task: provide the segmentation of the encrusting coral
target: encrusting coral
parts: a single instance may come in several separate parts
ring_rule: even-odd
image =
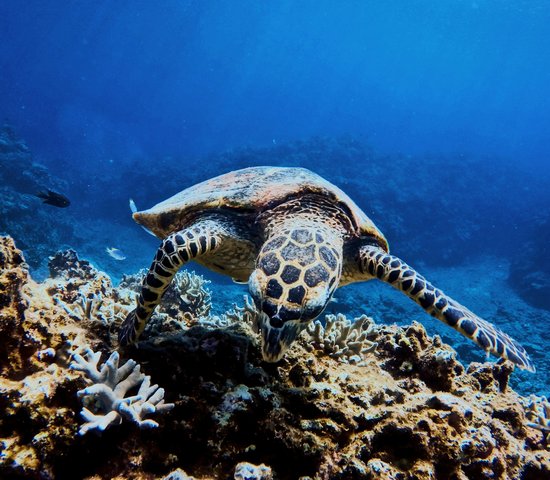
[[[82,435],[93,429],[104,430],[112,424],[119,424],[125,418],[136,423],[141,428],[149,428],[158,427],[158,422],[144,417],[151,414],[166,412],[175,406],[171,403],[164,403],[164,390],[150,383],[151,377],[140,372],[140,366],[131,359],[119,367],[119,352],[113,352],[103,365],[98,369],[101,352],[95,352],[87,347],[84,352],[85,357],[75,352],[70,368],[84,372],[88,380],[92,385],[76,393],[82,398],[84,407],[81,413],[86,422],[78,432]],[[126,396],[128,392],[139,385],[139,390],[132,396]]]
[[[233,478],[235,480],[273,480],[272,472],[270,468],[262,464],[258,466],[245,462],[241,462],[236,466]],[[188,476],[182,469],[177,469],[162,478],[162,480],[198,480],[194,477]]]
[[[126,286],[114,288],[105,274],[85,267],[36,283],[29,277],[23,257],[9,237],[0,239],[0,332],[3,337],[0,352],[0,477],[53,479],[98,478],[154,479],[159,478],[243,478],[255,468],[264,468],[265,478],[355,479],[507,479],[540,480],[550,477],[550,452],[546,441],[548,409],[546,401],[522,398],[507,385],[512,368],[509,363],[472,363],[467,369],[457,361],[454,351],[437,337],[430,337],[417,322],[408,327],[376,324],[365,316],[353,322],[342,316],[332,317],[304,332],[279,364],[264,364],[254,327],[255,309],[249,302],[220,317],[206,316],[176,331],[154,332],[137,346],[121,352],[124,362],[118,363],[115,335],[118,320],[114,318],[75,318],[52,299],[59,298],[76,314],[79,291],[102,292],[102,313],[135,294]],[[149,403],[157,410],[168,410],[160,392],[145,381],[145,374],[136,369],[137,364],[165,389],[166,400],[175,405],[160,418],[158,428],[139,428],[140,421],[152,426],[142,407]],[[88,426],[80,427],[78,394],[97,408]],[[127,415],[122,410],[135,404],[139,411],[127,414],[137,419],[100,432],[100,428]],[[72,360],[77,370],[68,368],[77,345],[88,345],[90,350]],[[98,431],[98,435],[78,435],[79,429]],[[81,369],[93,383],[85,389],[83,376]],[[112,356],[101,365],[99,352]]]

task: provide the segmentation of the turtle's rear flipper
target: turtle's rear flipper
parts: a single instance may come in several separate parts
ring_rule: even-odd
[[[390,284],[403,292],[421,306],[430,314],[458,331],[475,342],[486,351],[511,361],[521,368],[534,372],[535,368],[525,349],[517,342],[488,322],[482,319],[432,285],[422,276],[399,258],[389,254],[378,247],[366,245],[359,250],[359,264],[362,272],[370,277],[374,277]]]
[[[137,307],[128,314],[119,331],[119,342],[121,346],[132,344],[138,339],[173,278],[181,266],[187,262],[197,257],[215,251],[220,245],[225,235],[224,229],[218,223],[208,220],[202,220],[183,230],[175,233],[165,238],[160,246],[149,270],[142,283],[142,289],[137,301]]]

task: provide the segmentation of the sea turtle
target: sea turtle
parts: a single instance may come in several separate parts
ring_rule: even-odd
[[[177,271],[186,262],[194,260],[214,271],[231,276],[237,282],[248,282],[249,290],[259,312],[263,356],[266,361],[277,362],[299,333],[324,310],[336,288],[346,284],[377,278],[399,289],[432,315],[474,341],[486,351],[507,359],[525,369],[534,371],[534,366],[524,348],[511,338],[436,288],[402,260],[389,253],[387,240],[370,219],[342,190],[306,168],[263,167],[246,168],[222,175],[190,187],[149,209],[132,214],[135,221],[154,233],[162,242],[143,282],[136,308],[128,315],[118,336],[122,347],[136,341]]]

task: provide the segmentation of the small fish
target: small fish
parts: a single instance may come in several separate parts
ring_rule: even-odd
[[[65,208],[69,206],[71,202],[67,197],[61,194],[48,189],[48,190],[40,192],[36,194],[37,197],[42,199],[43,203],[57,207],[61,208]]]
[[[116,260],[121,261],[126,259],[126,257],[122,251],[116,248],[107,247],[106,249],[105,249],[108,255],[109,255]]]

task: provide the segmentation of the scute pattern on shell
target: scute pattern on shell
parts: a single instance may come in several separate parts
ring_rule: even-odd
[[[164,238],[175,231],[181,229],[186,218],[209,209],[231,209],[244,214],[248,212],[253,216],[280,203],[284,200],[309,194],[316,194],[334,203],[342,203],[351,216],[350,220],[357,230],[356,234],[365,234],[377,238],[380,244],[387,249],[387,242],[384,236],[369,218],[346,193],[318,175],[304,168],[276,167],[251,167],[227,173],[192,186],[156,205],[147,210],[136,212],[133,216],[134,220],[153,232],[160,238]]]

